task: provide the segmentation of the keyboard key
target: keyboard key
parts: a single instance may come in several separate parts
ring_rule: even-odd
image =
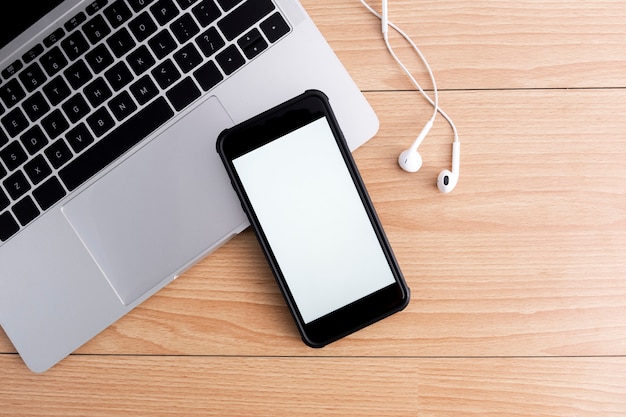
[[[24,226],[28,224],[38,216],[40,212],[32,199],[28,196],[27,196],[15,204],[12,210],[15,216],[21,225]]]
[[[85,99],[81,94],[75,94],[74,96],[65,102],[62,106],[63,111],[69,119],[72,124],[76,122],[81,119],[89,113],[90,108]]]
[[[183,109],[201,95],[201,93],[191,78],[187,77],[166,93],[166,95],[176,110],[179,111]]]
[[[110,33],[111,31],[104,19],[101,15],[97,15],[89,21],[82,26],[83,31],[92,45],[94,45],[97,43]]]
[[[121,0],[117,0],[104,10],[104,14],[110,24],[114,29],[118,27],[127,21],[131,17],[132,13],[126,4]]]
[[[13,217],[8,211],[0,215],[0,241],[6,241],[16,233],[19,231],[19,226]]]
[[[159,93],[158,89],[150,77],[151,76],[146,75],[141,78],[133,84],[131,85],[130,90],[137,102],[141,105],[145,104],[153,98]]]
[[[17,168],[27,160],[27,155],[21,145],[16,141],[14,141],[0,151],[0,158],[4,163],[5,167],[11,172]]]
[[[268,47],[268,45],[261,35],[261,33],[255,28],[243,36],[238,40],[238,44],[248,59],[252,59]]]
[[[31,121],[34,122],[47,113],[50,108],[42,93],[38,91],[33,95],[23,102],[23,108],[26,113]]]
[[[44,97],[40,92],[36,92],[33,96],[29,97],[23,104],[24,111],[25,111],[31,121],[34,122],[47,113],[50,108]]]
[[[77,61],[73,64],[63,73],[73,89],[77,90],[94,77],[83,60],[82,59]]]
[[[33,196],[41,208],[43,210],[47,210],[64,197],[66,193],[63,187],[59,181],[56,177],[52,177],[46,181],[40,186],[33,191]]]
[[[136,13],[140,11],[148,5],[154,1],[155,0],[128,0],[128,2]]]
[[[191,15],[187,13],[175,21],[170,25],[170,28],[176,37],[176,38],[180,44],[183,44],[194,36],[199,32],[199,28],[193,19]]]
[[[188,73],[203,62],[203,58],[194,46],[194,45],[190,43],[174,54],[174,58],[176,62],[181,69],[184,73]]]
[[[106,83],[103,78],[100,77],[88,85],[84,88],[83,92],[89,101],[92,107],[96,108],[103,103],[112,96],[112,92]]]
[[[64,26],[67,31],[70,32],[75,29],[82,23],[86,20],[86,16],[83,12],[79,12],[73,17],[68,21],[66,22]]]
[[[273,43],[289,32],[290,29],[289,26],[280,13],[276,12],[266,20],[260,24],[261,29],[269,41],[269,42]]]
[[[79,153],[92,143],[94,142],[93,136],[91,134],[84,123],[81,123],[69,131],[66,135],[66,139],[75,153]]]
[[[104,7],[108,2],[108,0],[97,0],[93,2],[88,6],[87,6],[86,10],[89,15],[92,15],[96,13]]]
[[[30,161],[24,165],[24,170],[31,181],[34,185],[38,184],[48,177],[52,172],[52,170],[49,165],[45,159],[42,155],[38,155]]]
[[[114,58],[104,44],[100,44],[87,53],[85,57],[86,60],[93,72],[97,74],[101,72],[114,63]]]
[[[160,25],[164,25],[176,17],[179,13],[178,9],[174,3],[170,0],[158,0],[154,5],[149,8],[151,12],[157,21]]]
[[[70,191],[75,189],[127,151],[133,147],[171,118],[175,114],[164,98],[160,97],[148,105],[126,121],[108,135],[100,140],[71,162],[59,172],[59,176]]]
[[[8,109],[17,104],[19,101],[25,97],[25,93],[23,89],[19,84],[19,82],[14,78],[4,85],[0,86],[0,97]]]
[[[37,152],[45,147],[48,142],[48,140],[44,133],[38,125],[34,125],[22,135],[20,136],[20,140],[22,144],[29,154],[32,155],[36,154]]]
[[[58,28],[54,31],[43,40],[44,45],[48,48],[58,41],[65,35],[65,31],[61,28]]]
[[[16,60],[11,64],[4,69],[1,73],[3,78],[8,79],[17,73],[23,66],[22,62],[20,60]]]
[[[70,90],[67,84],[60,75],[56,77],[42,88],[45,95],[53,106],[57,105],[70,95]]]
[[[120,121],[126,118],[135,111],[137,107],[128,92],[124,91],[109,102],[109,107],[111,111],[117,120]]]
[[[233,73],[245,63],[245,60],[241,54],[238,50],[235,45],[231,45],[223,51],[216,55],[216,60],[226,75],[229,75]]]
[[[206,27],[212,23],[221,16],[221,12],[213,0],[202,0],[200,3],[192,8],[192,12],[202,27]]]
[[[255,28],[250,31],[241,37],[237,42],[239,46],[242,50],[244,50],[252,45],[260,39],[262,39],[262,37],[258,29]]]
[[[252,59],[262,52],[263,50],[267,49],[268,45],[266,41],[262,38],[259,38],[255,43],[245,49],[244,48],[244,53],[248,59]]]
[[[151,72],[156,81],[163,90],[170,86],[179,79],[180,79],[181,75],[179,71],[176,68],[172,61],[168,59],[156,67]]]
[[[37,88],[47,80],[47,79],[40,67],[37,63],[33,63],[19,74],[18,78],[19,77],[27,91],[31,92]]]
[[[274,4],[269,0],[248,0],[221,19],[217,24],[228,41],[232,40],[236,38],[264,17],[274,10]]]
[[[44,152],[46,156],[54,168],[59,168],[71,159],[72,154],[69,148],[63,139],[59,139],[47,148]]]
[[[158,29],[154,21],[147,12],[143,12],[136,18],[129,23],[129,27],[138,42],[142,42],[154,33]]]
[[[222,37],[219,33],[216,28],[212,27],[205,32],[201,35],[196,38],[196,43],[204,55],[204,56],[208,57],[212,55],[221,49],[226,43]]]
[[[66,130],[69,128],[69,124],[63,115],[60,110],[56,109],[48,115],[42,119],[42,125],[47,134],[50,139],[54,139],[62,134]]]
[[[124,62],[118,62],[118,63],[105,72],[105,76],[111,86],[116,92],[125,86],[133,80],[133,76],[127,66]]]
[[[93,114],[87,118],[87,122],[96,136],[97,137],[101,137],[108,131],[113,128],[115,123],[111,116],[105,107],[102,107]]]
[[[59,47],[54,47],[42,56],[40,62],[46,72],[50,76],[54,75],[67,65],[67,59],[63,55]]]
[[[146,46],[142,45],[130,54],[127,58],[127,60],[133,71],[137,76],[143,73],[153,66],[156,62],[152,55]]]
[[[15,201],[21,197],[31,189],[30,184],[22,171],[17,171],[9,177],[2,182],[7,192],[11,198]]]
[[[43,46],[41,44],[37,44],[22,56],[22,60],[26,63],[28,63],[32,61],[40,55],[44,50]]]
[[[147,42],[155,55],[159,60],[163,58],[170,53],[175,50],[177,46],[175,41],[171,35],[168,30],[163,30],[160,32]]]
[[[118,31],[109,37],[106,42],[115,56],[119,58],[121,57],[131,50],[136,44],[134,40],[126,28],[123,28]]]
[[[65,39],[61,43],[61,47],[68,57],[72,61],[76,59],[87,51],[89,50],[89,45],[86,39],[80,31],[76,31],[71,34]]]
[[[1,121],[7,132],[11,137],[14,137],[28,127],[29,123],[19,107],[14,109],[2,118]]]
[[[204,91],[208,91],[217,85],[221,81],[225,78],[219,70],[216,65],[213,61],[209,61],[203,65],[197,70],[193,74],[196,79]]]

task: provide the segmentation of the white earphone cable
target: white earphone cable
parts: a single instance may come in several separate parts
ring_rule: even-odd
[[[434,112],[428,123],[433,123],[437,113],[440,113],[446,120],[452,128],[454,136],[454,142],[459,142],[457,129],[451,118],[439,107],[438,103],[439,99],[438,95],[438,91],[433,73],[427,61],[421,51],[408,35],[392,22],[387,20],[385,11],[385,17],[377,12],[368,4],[364,0],[360,0],[363,5],[375,16],[383,21],[383,37],[387,48],[394,59],[406,74],[419,91],[430,104],[434,107]],[[386,27],[387,25],[391,27],[407,41],[419,56],[429,74],[433,88],[435,99],[431,99],[426,93],[410,72],[396,55],[389,42]]]

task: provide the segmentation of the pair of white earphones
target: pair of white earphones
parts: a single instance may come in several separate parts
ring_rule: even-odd
[[[383,38],[387,48],[394,59],[429,103],[433,106],[434,110],[433,114],[410,147],[401,153],[398,159],[398,162],[401,168],[409,172],[416,172],[422,167],[422,158],[418,151],[418,148],[432,127],[438,113],[442,115],[452,128],[454,135],[454,140],[452,144],[452,170],[443,170],[439,175],[437,181],[438,188],[442,193],[447,193],[453,190],[457,183],[459,178],[460,162],[460,144],[456,127],[451,119],[439,106],[438,92],[433,73],[423,54],[410,37],[397,26],[388,20],[388,0],[382,0],[382,15],[378,13],[363,0],[360,2],[374,15],[381,19]],[[434,100],[429,97],[424,91],[420,85],[396,55],[388,40],[388,28],[391,27],[405,39],[413,48],[425,66],[429,74],[433,88],[434,96]]]

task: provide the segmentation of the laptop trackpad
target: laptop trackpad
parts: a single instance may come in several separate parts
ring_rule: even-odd
[[[234,124],[217,99],[212,96],[187,116],[183,123],[177,123],[65,205],[63,212],[123,303],[127,306],[159,283],[178,274],[196,258],[233,234],[233,230],[246,221],[215,148],[215,139],[221,130]]]

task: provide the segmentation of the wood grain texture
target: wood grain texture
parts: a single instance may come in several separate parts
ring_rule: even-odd
[[[434,184],[439,171],[450,166],[451,130],[440,117],[420,150],[425,162],[421,171],[410,175],[397,168],[396,156],[409,145],[432,112],[388,56],[379,36],[377,21],[355,0],[304,0],[305,6],[374,108],[382,122],[378,135],[353,154],[413,294],[408,309],[323,349],[315,351],[303,345],[251,231],[245,231],[42,376],[30,373],[0,330],[0,416],[72,415],[282,415],[557,416],[626,416],[626,84],[626,2],[601,1],[446,1],[392,0],[390,16],[421,45],[435,71],[441,91],[440,104],[456,120],[462,144],[461,180],[452,195],[441,195]],[[429,89],[420,65],[395,36],[392,40]]]
[[[558,416],[621,416],[626,406],[626,376],[615,370],[626,367],[624,358],[504,359],[338,358],[214,357],[93,357],[75,356],[42,376],[24,375],[21,364],[5,356],[0,356],[0,366],[3,370],[3,389],[0,393],[0,416],[100,416],[123,415],[146,416],[324,416],[511,416],[553,417]]]
[[[444,89],[574,88],[626,87],[626,75],[626,3],[618,1],[519,0],[506,2],[495,0],[460,1],[390,0],[389,5],[389,18],[406,32],[421,48],[435,72],[439,88]],[[414,89],[410,83],[388,54],[381,38],[379,21],[362,6],[359,0],[329,2],[313,0],[306,0],[302,2],[361,88],[365,90],[379,90]],[[431,87],[422,65],[406,42],[390,31],[391,43],[406,64],[426,86]],[[380,1],[368,1],[379,11]]]

